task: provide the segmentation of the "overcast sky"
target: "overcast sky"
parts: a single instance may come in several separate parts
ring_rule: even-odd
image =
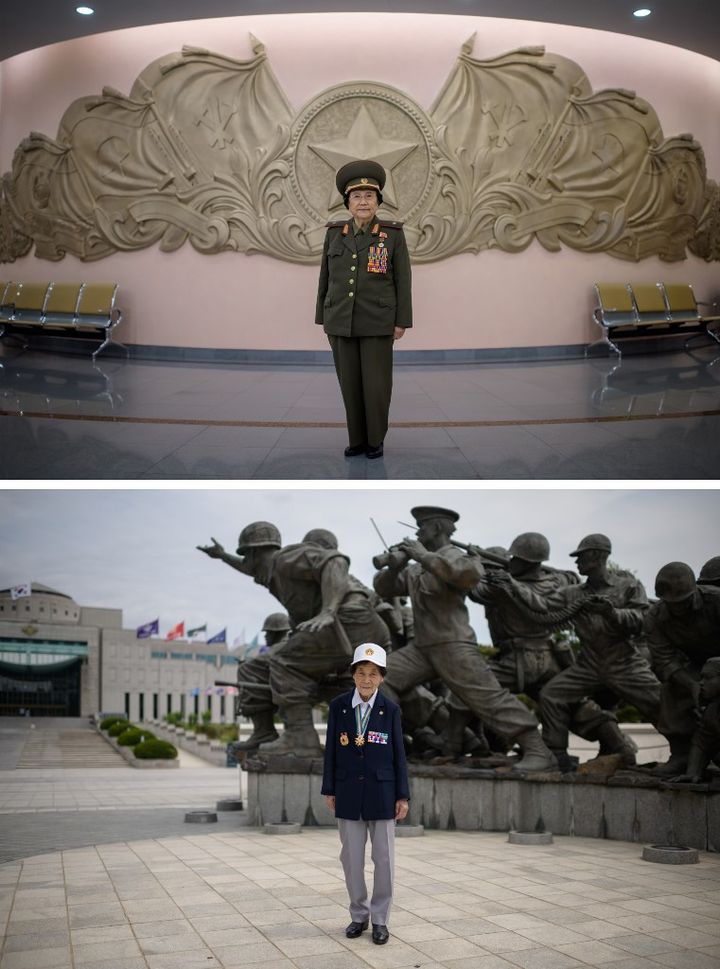
[[[310,527],[325,527],[337,533],[341,549],[352,559],[351,572],[370,585],[373,573],[371,557],[383,549],[369,519],[373,516],[389,545],[410,532],[397,521],[411,521],[410,507],[423,503],[454,508],[461,516],[455,538],[476,544],[508,546],[515,535],[525,531],[542,531],[551,542],[551,563],[567,569],[573,561],[567,556],[586,533],[601,531],[612,538],[614,561],[636,572],[652,595],[654,577],[661,566],[671,560],[685,561],[697,572],[709,557],[720,554],[720,521],[716,490],[628,490],[416,488],[405,484],[400,488],[319,488],[159,490],[0,490],[3,553],[0,565],[0,589],[28,581],[39,582],[72,596],[81,606],[122,608],[124,627],[133,628],[159,617],[161,636],[182,619],[188,629],[207,623],[209,636],[227,626],[229,643],[244,633],[248,641],[258,632],[266,615],[281,608],[267,591],[231,568],[195,550],[213,537],[234,553],[240,528],[255,520],[272,520],[280,529],[285,545],[299,541]],[[471,606],[472,621],[481,640],[488,641],[481,607]]]

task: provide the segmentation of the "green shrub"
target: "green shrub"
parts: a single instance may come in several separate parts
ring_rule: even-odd
[[[119,736],[122,732],[130,726],[129,722],[126,719],[125,721],[119,720],[109,728],[107,732],[111,737],[115,737]]]
[[[182,720],[182,712],[176,711],[165,715],[163,719],[167,723],[171,725],[178,725]]]
[[[194,713],[190,713],[187,717],[187,723],[189,727],[194,727],[198,722],[198,715]]]
[[[206,725],[210,724],[212,720],[212,712],[209,710],[204,710],[201,715],[202,724]]]
[[[100,729],[104,730],[108,730],[112,726],[117,723],[122,722],[127,723],[127,718],[117,715],[113,715],[115,716],[110,716],[103,719],[100,724]]]
[[[134,747],[143,740],[154,739],[154,735],[150,731],[130,724],[117,738],[118,745],[125,746]]]
[[[166,741],[153,738],[138,744],[134,749],[134,756],[140,759],[156,759],[171,760],[177,758],[178,753],[176,748],[170,743]]]

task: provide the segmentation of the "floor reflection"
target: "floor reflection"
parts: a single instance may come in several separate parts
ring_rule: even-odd
[[[100,366],[84,358],[4,351],[0,355],[0,476],[5,479],[217,478],[254,480],[531,479],[720,478],[720,356],[710,349],[684,353],[604,359],[447,366],[398,366],[384,460],[345,459],[346,430],[335,374],[330,366],[262,366],[107,360]]]

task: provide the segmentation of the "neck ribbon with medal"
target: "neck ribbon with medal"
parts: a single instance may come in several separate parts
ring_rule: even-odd
[[[361,703],[355,707],[356,729],[355,745],[361,747],[366,744],[365,735],[372,710],[372,707],[368,702],[365,714],[361,716]]]

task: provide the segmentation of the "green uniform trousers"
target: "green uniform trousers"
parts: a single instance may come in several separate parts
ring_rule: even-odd
[[[388,416],[392,390],[393,336],[378,336],[348,337],[328,335],[344,404],[350,446],[360,446],[364,444],[376,447],[383,443],[388,427]]]

